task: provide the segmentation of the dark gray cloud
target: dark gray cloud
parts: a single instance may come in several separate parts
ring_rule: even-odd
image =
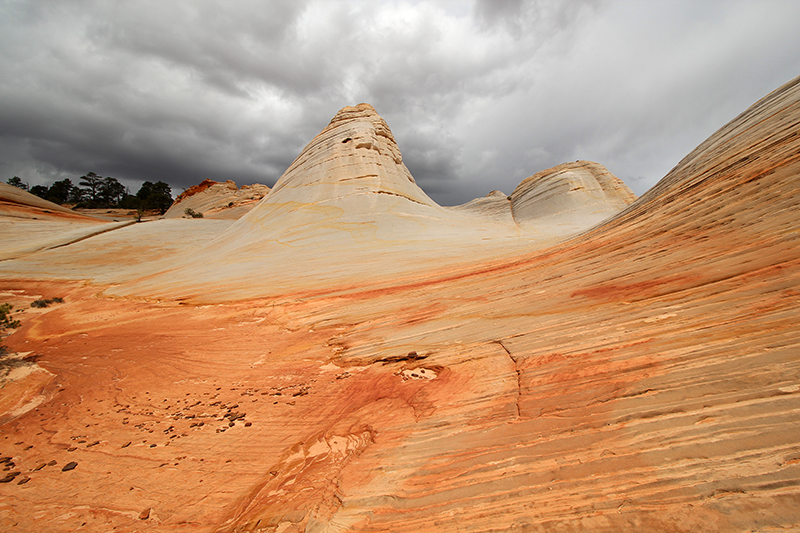
[[[564,161],[588,158],[606,165],[641,195],[697,144],[760,97],[800,73],[799,3],[789,0],[694,2],[459,0],[374,2],[355,0],[192,1],[186,2],[71,0],[52,2],[0,0],[0,180],[17,175],[33,184],[94,172],[114,176],[135,189],[144,180],[164,180],[177,192],[206,178],[273,184],[299,152],[342,106],[368,101],[384,116],[395,134],[406,163],[420,185],[440,203],[461,203],[496,188],[509,192],[526,176]]]

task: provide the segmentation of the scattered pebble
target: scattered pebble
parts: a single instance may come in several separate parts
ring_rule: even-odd
[[[75,469],[78,463],[73,461],[68,463],[62,468],[62,471],[69,471]]]
[[[129,440],[128,442],[122,445],[121,448],[126,448],[132,444],[131,440],[130,442]]]
[[[140,513],[139,518],[141,520],[148,520],[150,517],[151,512],[151,508],[146,508]]]
[[[31,478],[27,476],[25,476],[19,480],[17,484],[20,485],[26,484],[26,483],[30,481]]]

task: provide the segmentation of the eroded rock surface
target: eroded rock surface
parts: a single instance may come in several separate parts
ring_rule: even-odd
[[[191,218],[191,214],[185,213],[189,210],[206,218],[225,219],[236,220],[253,208],[259,201],[269,193],[269,187],[261,184],[244,185],[240,188],[231,180],[221,183],[206,179],[201,183],[186,190],[178,196],[173,204],[165,214],[163,218]]]
[[[204,268],[178,267],[171,272],[181,298],[169,297],[169,271],[119,285],[130,297],[106,297],[115,290],[43,275],[31,280],[12,273],[33,260],[4,262],[6,298],[19,308],[35,297],[63,296],[65,304],[21,316],[22,326],[5,340],[17,352],[30,351],[53,378],[37,392],[50,399],[2,424],[0,457],[10,481],[0,485],[0,525],[4,530],[95,531],[397,531],[790,531],[800,528],[800,337],[796,325],[800,307],[800,203],[796,194],[800,172],[800,80],[793,81],[754,105],[687,156],[656,187],[610,219],[570,240],[542,245],[502,214],[487,233],[519,248],[467,246],[479,231],[463,221],[485,220],[509,200],[495,194],[464,209],[445,209],[429,203],[405,174],[381,124],[362,106],[344,110],[287,172],[287,176],[258,207],[215,237],[221,259],[197,255]],[[329,261],[285,263],[292,276],[275,272],[272,242],[301,251],[307,244]],[[440,239],[444,260],[426,259],[398,268],[397,240],[408,254]],[[433,227],[465,227],[466,238],[411,227],[424,218]],[[363,140],[341,132],[349,119],[366,120]],[[352,268],[336,257],[331,241],[368,267]],[[229,268],[260,277],[241,290],[238,277],[216,273]],[[354,168],[354,182],[324,181],[347,166]],[[314,183],[339,193],[311,198]],[[329,165],[311,179],[298,168]],[[396,170],[366,176],[377,164]],[[288,234],[273,227],[280,219],[288,224]],[[161,293],[161,300],[137,298],[141,295]],[[363,206],[372,202],[381,209],[378,215]],[[318,282],[325,267],[337,272]],[[54,250],[32,254],[56,258]],[[323,153],[341,145],[334,158]]]

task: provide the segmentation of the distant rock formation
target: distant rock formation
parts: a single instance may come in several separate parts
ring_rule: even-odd
[[[225,219],[237,219],[254,207],[259,201],[269,193],[270,187],[260,184],[244,185],[239,189],[232,179],[222,183],[207,179],[199,184],[189,188],[179,195],[169,210],[165,213],[164,218],[192,218],[185,213],[188,208],[197,213],[202,213],[204,218]]]
[[[207,298],[219,290],[227,294],[267,295],[290,286],[315,291],[357,279],[380,283],[424,269],[459,264],[477,257],[497,258],[548,246],[584,230],[627,206],[634,197],[628,188],[599,164],[587,162],[557,167],[526,180],[510,199],[499,191],[459,207],[441,207],[419,187],[405,165],[390,128],[370,104],[361,104],[339,110],[328,125],[305,147],[264,199],[205,247],[191,252],[175,281],[177,269],[166,275],[148,277],[141,283],[115,287],[115,293],[160,295],[202,291]],[[209,195],[223,198],[233,185],[205,183],[198,192],[176,202],[168,216],[182,216],[185,208]],[[195,286],[198,280],[206,280],[203,289]],[[374,268],[378,257],[383,265]],[[558,192],[569,197],[561,201]]]
[[[571,224],[581,229],[585,229],[619,212],[635,201],[636,197],[624,182],[612,174],[602,165],[588,161],[577,161],[573,163],[565,163],[549,169],[541,171],[522,181],[511,195],[511,207],[514,220],[523,227],[548,220],[552,223]]]
[[[362,103],[354,107],[345,107],[336,114],[328,125],[306,147],[290,166],[274,187],[272,197],[269,202],[262,204],[253,216],[263,216],[271,204],[294,202],[305,205],[334,204],[347,209],[349,214],[381,211],[383,207],[390,211],[395,207],[397,198],[436,209],[440,207],[420,189],[403,163],[400,151],[388,126],[371,105]]]
[[[580,232],[623,210],[635,201],[636,197],[626,184],[612,174],[602,165],[589,161],[577,161],[573,163],[565,163],[537,173],[521,182],[509,197],[499,191],[493,191],[485,197],[476,199],[451,209],[477,214],[494,220],[518,224],[521,229],[538,232],[545,228],[555,228],[564,235]]]

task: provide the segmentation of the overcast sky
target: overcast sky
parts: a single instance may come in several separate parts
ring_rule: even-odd
[[[343,106],[371,102],[393,130],[405,162],[421,187],[438,202],[450,206],[499,189],[509,194],[523,178],[567,160],[586,159],[602,163],[640,195],[651,187],[695,146],[764,95],[800,74],[800,4],[797,0],[652,1],[388,0],[188,0],[184,1],[0,0],[0,181],[16,175],[32,185],[79,177],[89,171],[119,179],[135,192],[143,180],[168,182],[175,193],[204,179],[273,184],[302,149]]]

